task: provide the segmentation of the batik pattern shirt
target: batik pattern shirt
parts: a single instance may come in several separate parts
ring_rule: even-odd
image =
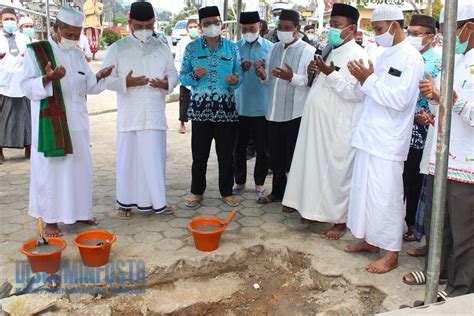
[[[436,80],[441,70],[441,57],[431,48],[424,53],[422,55],[424,62],[424,67],[425,71],[429,72],[432,78]],[[428,130],[429,126],[423,126],[416,123],[416,120],[413,127],[410,147],[417,150],[423,150],[424,148]],[[420,93],[417,100],[417,106],[415,115],[419,113],[423,107],[427,113],[431,113],[429,106],[428,100]],[[425,76],[423,76],[424,81],[425,80]]]
[[[213,51],[208,45],[205,36],[189,43],[186,47],[181,67],[180,76],[180,81],[182,85],[191,87],[191,95],[188,113],[189,119],[193,121],[224,122],[233,122],[238,121],[238,113],[236,109],[234,90],[238,88],[242,82],[243,76],[241,66],[241,60],[238,48],[236,44],[222,37],[217,46]],[[239,74],[239,80],[237,84],[233,85],[229,85],[225,79],[225,75]],[[200,78],[195,75],[195,69],[201,66],[208,70],[207,74]]]

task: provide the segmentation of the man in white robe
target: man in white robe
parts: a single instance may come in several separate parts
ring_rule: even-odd
[[[21,86],[26,96],[31,100],[32,122],[32,141],[29,204],[29,215],[43,220],[46,224],[45,235],[50,236],[60,236],[63,234],[56,223],[60,222],[70,224],[80,221],[90,225],[98,225],[97,221],[92,214],[92,168],[89,132],[89,122],[86,104],[86,94],[97,94],[104,90],[106,86],[103,79],[112,73],[110,67],[93,74],[82,53],[76,46],[82,28],[83,14],[71,8],[61,8],[58,14],[53,36],[49,40],[57,67],[52,69],[51,64],[45,67],[43,76],[32,48],[28,49],[25,56],[23,73],[24,77],[21,82]],[[52,84],[56,79],[60,81],[73,153],[58,157],[46,157],[44,153],[38,151],[39,124],[41,100],[53,96],[53,89]]]
[[[314,221],[334,223],[335,225],[324,235],[326,239],[338,239],[346,232],[346,224],[349,201],[350,183],[355,150],[350,144],[352,135],[358,120],[362,97],[355,94],[354,89],[357,81],[350,73],[346,64],[353,59],[367,61],[367,53],[353,40],[359,16],[357,9],[349,5],[335,3],[332,9],[328,41],[334,48],[329,55],[326,62],[319,58],[309,66],[309,72],[320,71],[318,76],[307,97],[294,155],[289,175],[288,182],[282,204],[299,211],[302,217],[302,223],[308,223]]]
[[[132,34],[113,44],[108,50],[104,62],[104,66],[115,65],[112,75],[107,80],[107,89],[117,91],[118,112],[117,121],[117,202],[119,206],[119,217],[123,219],[131,218],[131,209],[135,208],[139,211],[153,211],[157,213],[172,213],[172,207],[167,205],[165,187],[166,151],[166,137],[167,125],[165,109],[165,96],[172,92],[178,81],[178,77],[172,54],[168,47],[153,35],[155,20],[153,7],[147,2],[136,2],[132,4],[130,14]]]
[[[383,5],[377,7],[372,16],[371,21],[377,43],[385,49],[373,66],[371,60],[368,67],[361,61],[351,61],[348,66],[352,75],[357,78],[360,84],[356,86],[356,91],[365,97],[359,121],[353,135],[352,144],[356,149],[353,171],[347,224],[356,238],[363,238],[363,241],[347,246],[346,250],[350,252],[358,252],[362,251],[379,252],[381,248],[387,251],[382,258],[368,265],[367,270],[372,273],[385,273],[397,267],[398,261],[398,253],[401,249],[404,220],[403,189],[402,175],[403,171],[403,161],[407,158],[411,137],[411,133],[418,94],[418,82],[422,78],[424,65],[421,55],[408,41],[403,31],[404,16],[400,9],[393,5]]]

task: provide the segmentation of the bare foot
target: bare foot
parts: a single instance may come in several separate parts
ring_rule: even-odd
[[[349,244],[345,249],[346,252],[364,252],[379,253],[380,249],[380,248],[369,244],[364,240],[361,241],[353,244]]]
[[[345,223],[341,224],[336,224],[323,235],[323,237],[327,240],[337,240],[344,235],[347,229]]]
[[[97,226],[99,224],[98,220],[94,217],[92,219],[88,220],[81,220],[77,221],[77,222],[92,226]]]
[[[58,227],[57,223],[53,223],[55,224],[46,224],[46,226],[44,230],[44,235],[47,237],[59,237],[63,236],[63,234],[61,230]]]
[[[307,219],[302,217],[300,220],[300,223],[303,224],[307,225],[308,224],[318,223],[318,221],[312,220]]]
[[[386,273],[398,267],[398,252],[387,251],[384,256],[380,259],[374,262],[373,262],[367,266],[367,271],[371,273],[375,273],[380,274]]]
[[[286,206],[283,206],[282,208],[282,212],[289,213],[293,213],[297,211],[296,209]]]
[[[407,253],[410,256],[417,257],[421,257],[426,256],[427,252],[427,245],[419,247],[410,249]]]
[[[122,219],[130,219],[132,215],[131,209],[129,209],[119,208],[118,213],[119,218]]]

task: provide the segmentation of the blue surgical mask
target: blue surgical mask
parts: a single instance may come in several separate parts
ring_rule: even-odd
[[[455,54],[464,54],[467,48],[469,41],[470,33],[468,39],[463,43],[460,42],[460,36],[464,30],[464,29],[467,24],[467,22],[463,27],[460,33],[456,36],[455,45]]]
[[[279,16],[274,16],[273,19],[273,24],[276,26],[278,26],[279,22]]]
[[[190,28],[192,29],[188,29],[189,36],[192,38],[194,38],[198,37],[199,33],[198,34],[198,29],[196,28]]]
[[[8,20],[3,22],[3,30],[8,33],[11,34],[15,33],[16,32],[18,27],[17,26],[17,22],[15,21]]]
[[[35,34],[34,28],[25,28],[24,30],[23,28],[23,33],[29,37],[29,38],[33,38]]]

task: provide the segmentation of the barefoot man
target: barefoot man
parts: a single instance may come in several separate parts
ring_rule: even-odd
[[[356,60],[349,62],[348,68],[352,75],[358,79],[359,83],[356,87],[356,92],[365,95],[361,115],[352,139],[352,146],[356,148],[350,194],[348,220],[347,224],[354,236],[363,240],[350,245],[345,249],[349,252],[358,252],[362,251],[379,252],[381,248],[387,251],[382,258],[368,265],[367,270],[372,273],[385,273],[397,267],[398,261],[398,253],[401,249],[404,217],[403,192],[403,163],[407,158],[410,143],[411,133],[418,94],[418,82],[422,78],[424,65],[422,57],[406,38],[403,31],[404,17],[402,11],[395,5],[381,5],[374,11],[371,20],[376,42],[385,49],[374,65],[370,60],[368,65]]]
[[[355,94],[354,88],[358,80],[351,75],[347,67],[348,62],[354,59],[362,59],[367,63],[367,54],[354,40],[359,14],[356,8],[346,4],[336,3],[332,8],[328,41],[334,48],[325,62],[321,57],[311,63],[308,70],[309,74],[320,72],[307,97],[294,155],[299,159],[293,159],[282,205],[298,210],[302,216],[301,223],[316,221],[333,223],[335,225],[323,235],[328,240],[337,240],[345,233],[349,201],[350,187],[355,150],[351,145],[351,138],[357,123],[362,103],[362,97]]]
[[[86,105],[86,94],[99,94],[106,88],[104,78],[110,75],[112,66],[93,74],[83,54],[76,46],[82,30],[83,14],[71,8],[61,8],[58,13],[53,36],[47,41],[37,42],[29,45],[26,53],[23,72],[25,76],[20,84],[25,94],[31,101],[32,123],[32,139],[29,208],[28,214],[36,218],[42,218],[46,224],[45,235],[50,236],[62,236],[62,232],[56,223],[72,224],[76,222],[83,222],[90,225],[98,225],[97,221],[92,215],[92,164],[91,159],[88,115]]]

